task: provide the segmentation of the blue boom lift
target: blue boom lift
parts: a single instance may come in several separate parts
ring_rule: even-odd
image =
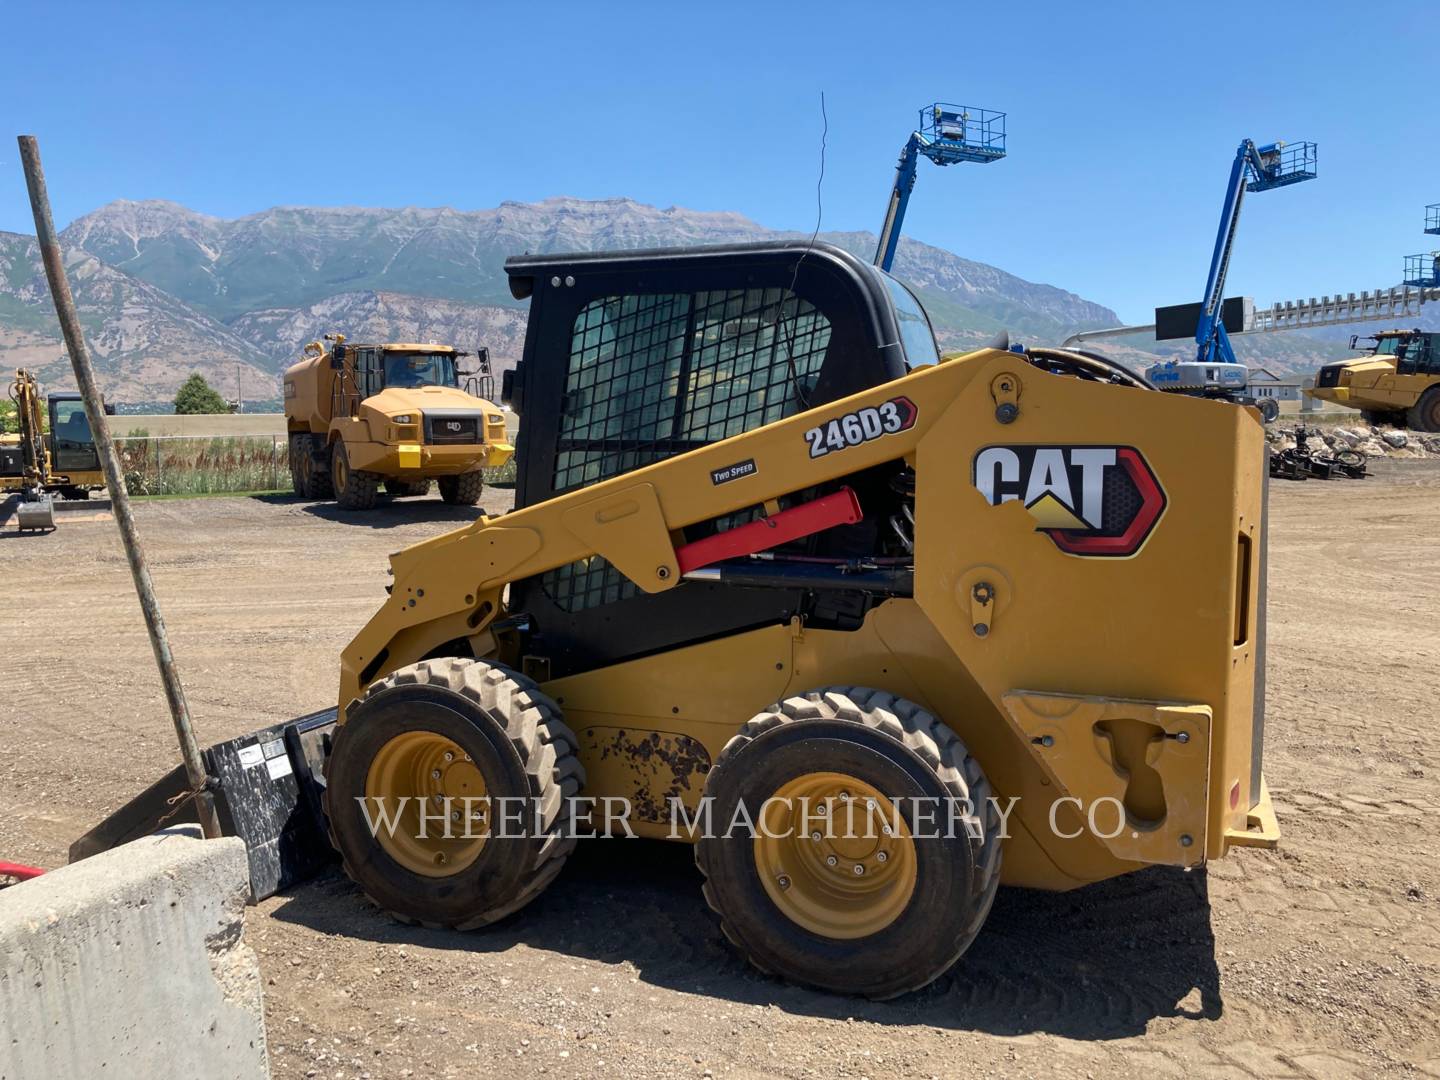
[[[962,162],[990,163],[1005,157],[1005,114],[992,110],[941,103],[919,110],[920,122],[918,130],[913,131],[902,150],[874,261],[883,270],[890,271],[895,257],[906,209],[916,178],[919,157],[924,156],[939,166]]]
[[[1194,363],[1167,361],[1152,366],[1146,375],[1159,389],[1253,405],[1257,403],[1248,390],[1248,368],[1237,362],[1222,316],[1225,283],[1245,194],[1287,186],[1316,177],[1316,144],[1308,142],[1292,143],[1278,142],[1259,148],[1248,138],[1240,144],[1230,172],[1213,254],[1195,333],[1197,349]],[[1269,399],[1262,406],[1269,405],[1267,421],[1279,410]]]

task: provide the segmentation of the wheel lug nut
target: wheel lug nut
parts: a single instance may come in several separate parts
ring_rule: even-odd
[[[883,851],[877,853],[877,861],[881,863],[888,861],[888,854]]]
[[[882,831],[884,836],[889,836],[893,834],[892,826],[888,825],[884,825]]]
[[[818,842],[822,839],[822,835],[818,830],[811,833],[811,838],[813,842]]]
[[[790,887],[791,882],[789,877],[782,874],[777,879],[777,884],[782,890],[787,889]]]
[[[442,775],[440,769],[434,769],[431,774],[432,779],[437,780],[441,779]]]
[[[855,864],[853,867],[853,871],[856,876],[862,876],[865,872],[865,868],[860,864]]]
[[[826,859],[826,864],[831,867],[838,865],[838,858],[834,855],[829,855]]]
[[[453,811],[451,814],[451,820],[454,822],[458,822],[462,819],[459,811]]]
[[[445,751],[443,756],[445,761],[448,763],[453,761],[455,756],[452,751]]]

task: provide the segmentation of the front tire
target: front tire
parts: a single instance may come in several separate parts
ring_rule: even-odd
[[[336,502],[344,510],[367,510],[373,508],[377,498],[379,478],[375,474],[351,469],[345,444],[341,441],[333,447],[331,459],[331,481]]]
[[[1432,386],[1423,393],[1415,405],[1408,410],[1406,418],[1408,427],[1413,430],[1429,433],[1440,432],[1440,386]]]
[[[526,677],[485,661],[444,657],[403,668],[374,684],[337,729],[327,769],[325,808],[332,840],[346,871],[371,900],[402,921],[465,931],[490,924],[528,904],[556,877],[575,844],[570,827],[571,799],[584,784],[584,772],[575,756],[576,737],[562,721],[558,707]],[[427,808],[423,829],[419,809]],[[387,832],[384,820],[397,822]]]
[[[483,473],[478,470],[470,473],[439,478],[438,483],[442,498],[447,504],[473,506],[479,502],[483,491],[484,482]]]
[[[754,717],[726,747],[707,780],[705,795],[713,798],[711,831],[696,842],[696,862],[705,879],[704,893],[727,938],[759,969],[818,989],[885,999],[923,987],[948,970],[974,940],[993,902],[1000,876],[999,819],[985,775],[956,735],[919,705],[870,688],[831,688],[789,698]],[[801,822],[799,797],[822,795],[831,788],[851,819],[843,824],[830,812],[828,830]],[[756,824],[756,837],[729,829],[742,804]],[[852,816],[864,802],[864,822]],[[927,807],[935,808],[935,821],[926,822]]]

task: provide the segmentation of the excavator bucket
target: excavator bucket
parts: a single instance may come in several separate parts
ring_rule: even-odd
[[[49,531],[55,528],[54,510],[52,498],[49,494],[42,494],[32,499],[22,499],[16,510],[17,526],[21,532],[34,531]]]

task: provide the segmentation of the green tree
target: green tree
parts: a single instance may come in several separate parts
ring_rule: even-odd
[[[174,411],[178,414],[207,414],[228,413],[231,409],[225,400],[204,378],[199,372],[191,374],[177,392],[174,402]]]

